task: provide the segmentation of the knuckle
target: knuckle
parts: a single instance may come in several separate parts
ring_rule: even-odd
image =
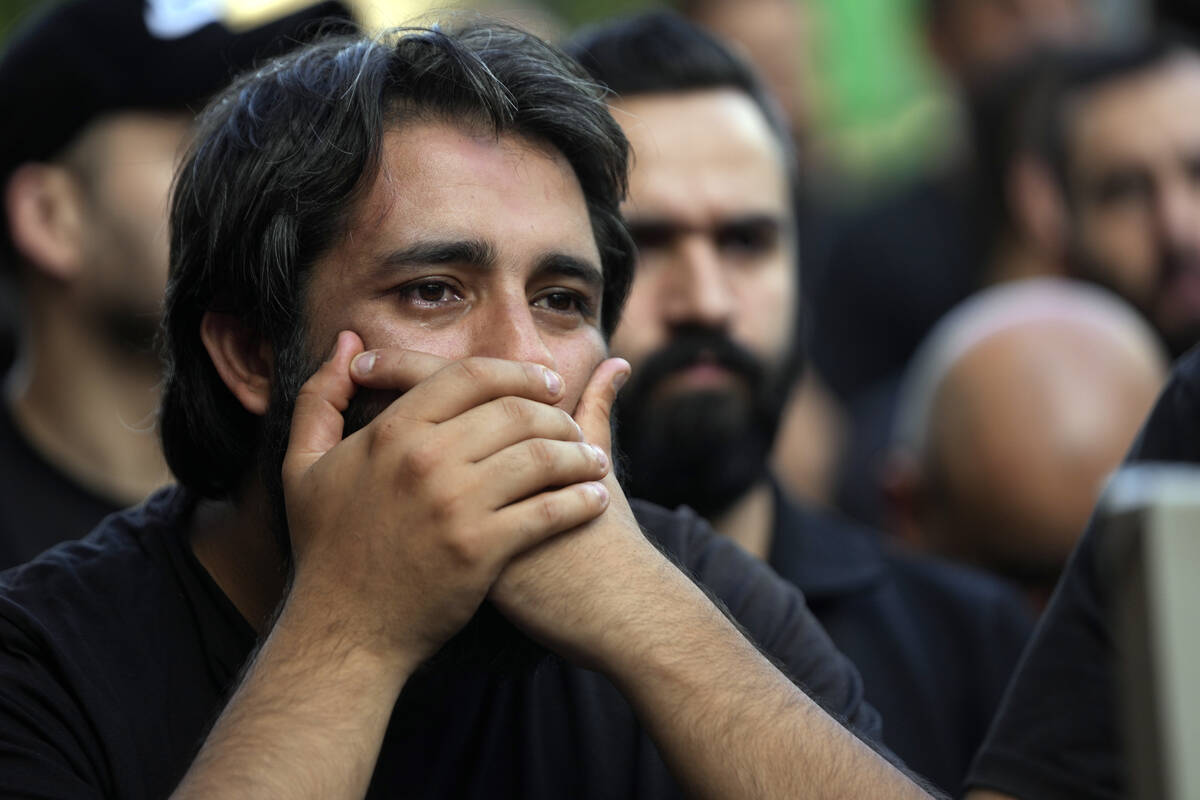
[[[480,357],[468,357],[459,360],[452,365],[465,379],[475,383],[481,383],[488,380],[490,373],[486,360]]]
[[[565,510],[555,497],[550,494],[541,498],[537,505],[538,517],[546,529],[552,530],[562,526],[565,522]]]
[[[500,407],[509,421],[514,424],[523,426],[528,424],[532,416],[532,410],[526,401],[516,397],[506,396],[498,401]]]
[[[548,470],[556,465],[556,460],[554,452],[547,441],[542,439],[533,439],[528,442],[528,456],[533,465],[540,470]]]
[[[485,551],[483,537],[470,530],[460,530],[447,538],[446,543],[447,548],[452,558],[461,565],[468,566],[480,563],[484,557]]]
[[[406,473],[417,478],[426,478],[436,471],[441,459],[440,449],[426,443],[415,446],[407,451],[403,459],[403,465]]]

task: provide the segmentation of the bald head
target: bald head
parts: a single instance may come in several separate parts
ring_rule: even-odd
[[[996,288],[981,294],[948,317],[933,333],[918,355],[903,390],[896,445],[908,455],[921,498],[910,522],[914,539],[944,555],[980,564],[1031,584],[1052,583],[1086,521],[1107,475],[1118,465],[1165,379],[1166,362],[1155,336],[1135,312],[1100,289],[1058,280],[1037,280]]]

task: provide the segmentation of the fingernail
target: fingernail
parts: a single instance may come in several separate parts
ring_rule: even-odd
[[[595,445],[591,445],[595,459],[602,469],[608,467],[608,459],[606,454],[603,449]]]
[[[625,385],[630,373],[627,371],[623,371],[616,374],[613,379],[612,384],[614,391],[618,391]]]
[[[365,376],[372,370],[377,360],[377,354],[371,351],[367,351],[356,356],[352,363],[352,369],[354,373],[360,376]]]
[[[562,388],[562,379],[558,374],[551,370],[544,368],[544,376],[547,389],[553,395],[557,395]]]
[[[587,489],[602,503],[606,503],[608,500],[608,489],[600,483],[595,482],[587,484]]]

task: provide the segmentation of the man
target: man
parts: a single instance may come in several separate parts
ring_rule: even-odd
[[[1003,690],[1029,628],[1018,597],[982,576],[885,550],[873,534],[799,506],[779,492],[768,472],[768,459],[788,392],[800,365],[793,330],[797,323],[796,248],[792,209],[795,168],[785,128],[752,72],[711,36],[670,14],[652,14],[599,29],[572,45],[584,65],[615,94],[613,109],[633,147],[635,157],[625,214],[638,249],[637,270],[626,311],[613,337],[613,351],[633,364],[633,377],[618,401],[619,442],[628,459],[630,492],[666,505],[689,504],[723,533],[799,587],[836,644],[862,671],[867,698],[884,714],[884,742],[917,771],[945,789],[956,790]]]
[[[891,530],[919,549],[988,569],[1021,585],[1032,608],[1043,609],[1109,475],[1118,465],[1165,380],[1167,359],[1155,335],[1136,311],[1107,292],[1083,283],[1045,278],[994,287],[973,297],[946,317],[917,352],[904,380],[891,456],[882,482],[892,510]]]
[[[1127,769],[1117,707],[1116,630],[1112,610],[1117,594],[1110,571],[1101,568],[1100,557],[1105,534],[1101,519],[1094,517],[1085,530],[1030,644],[987,739],[970,771],[968,800],[997,800],[1089,797],[1115,800],[1129,796],[1132,785]],[[1177,361],[1171,375],[1124,462],[1200,462],[1200,349],[1195,348]]]
[[[297,52],[239,80],[210,107],[181,171],[172,206],[171,268],[164,320],[168,366],[161,421],[166,456],[182,485],[6,576],[0,686],[0,782],[41,796],[163,796],[394,797],[723,796],[920,796],[898,771],[833,721],[747,641],[671,558],[704,581],[766,649],[852,726],[872,726],[855,677],[786,586],[710,534],[691,515],[638,507],[637,518],[608,469],[609,407],[628,365],[605,354],[631,272],[631,250],[619,216],[628,149],[597,91],[566,57],[523,32],[485,25],[456,31],[426,30],[380,40],[335,39]],[[526,635],[570,660],[542,659]],[[671,557],[640,533],[640,522]]]
[[[15,365],[0,366],[7,374],[0,412],[0,568],[23,562],[59,541],[84,535],[106,514],[139,500],[170,478],[151,426],[161,374],[153,343],[166,276],[166,202],[171,176],[200,103],[258,56],[279,52],[318,19],[342,10],[334,2],[311,6],[279,19],[253,17],[231,22],[218,16],[215,4],[144,3],[139,0],[71,0],[37,16],[12,35],[0,63],[0,181],[4,202],[0,255],[5,280],[16,284],[23,316]]]
[[[1040,120],[1040,147],[1057,180],[1066,211],[1068,274],[1109,288],[1141,310],[1174,356],[1182,354],[1200,337],[1200,123],[1190,111],[1200,99],[1200,52],[1189,42],[1165,37],[1124,46],[1085,52],[1068,61]]]

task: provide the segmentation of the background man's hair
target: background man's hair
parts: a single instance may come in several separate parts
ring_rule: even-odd
[[[262,421],[244,409],[220,380],[199,336],[202,317],[207,310],[233,314],[279,353],[303,331],[304,291],[311,268],[344,234],[355,200],[368,191],[379,169],[384,132],[414,120],[451,118],[500,134],[520,135],[554,148],[568,160],[582,187],[606,278],[600,319],[606,337],[615,326],[632,278],[633,249],[618,211],[627,184],[628,144],[604,103],[601,90],[567,56],[528,33],[501,24],[476,20],[456,29],[406,29],[375,39],[338,37],[296,51],[237,81],[217,98],[201,118],[197,137],[178,175],[171,205],[170,270],[165,305],[163,342],[167,374],[159,424],[166,458],[178,481],[203,495],[217,497],[233,493],[255,464]]]
[[[787,121],[780,107],[750,64],[713,35],[672,11],[650,12],[585,30],[568,42],[565,48],[595,79],[619,97],[716,89],[733,89],[745,93],[761,111],[780,145],[794,186],[797,168],[795,150]]]

